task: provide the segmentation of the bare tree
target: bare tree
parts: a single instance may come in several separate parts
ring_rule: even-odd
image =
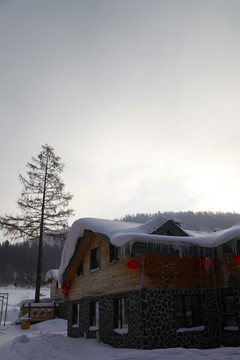
[[[40,296],[41,277],[42,263],[42,257],[43,239],[44,235],[49,235],[55,237],[61,236],[68,225],[67,223],[69,216],[73,215],[73,210],[68,208],[69,201],[72,199],[72,194],[64,192],[64,184],[60,178],[60,174],[63,170],[63,165],[60,158],[55,155],[54,149],[46,144],[42,148],[41,152],[36,158],[32,157],[32,161],[27,163],[28,172],[27,170],[28,179],[19,174],[19,179],[23,186],[23,190],[17,203],[21,211],[21,215],[14,216],[10,215],[6,215],[0,218],[0,227],[3,231],[5,235],[9,235],[14,239],[39,239],[37,268],[36,275],[36,281],[35,302],[40,302]]]

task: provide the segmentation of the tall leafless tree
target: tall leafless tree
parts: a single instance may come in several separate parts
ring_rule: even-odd
[[[68,226],[68,218],[73,214],[73,210],[68,208],[69,202],[72,198],[72,194],[64,192],[64,184],[60,178],[60,174],[63,170],[63,166],[60,157],[56,156],[53,148],[46,144],[42,146],[42,150],[36,158],[32,157],[32,161],[27,163],[27,179],[19,174],[19,179],[23,186],[23,190],[17,203],[21,211],[21,215],[14,216],[10,215],[6,215],[0,218],[0,227],[3,231],[5,235],[9,235],[14,239],[39,239],[37,268],[36,275],[36,281],[35,302],[40,302],[40,296],[42,260],[43,236],[59,237],[64,235],[64,231]]]

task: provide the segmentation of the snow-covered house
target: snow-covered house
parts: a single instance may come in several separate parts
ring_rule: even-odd
[[[50,284],[50,298],[53,300],[58,301],[62,301],[64,300],[64,296],[59,286],[58,277],[58,269],[52,269],[48,271],[46,275],[46,282],[47,280]]]
[[[189,347],[208,348],[222,345],[231,346],[240,345],[239,317],[240,313],[240,270],[238,264],[240,260],[240,223],[228,229],[206,234],[183,230],[177,220],[159,216],[143,224],[88,218],[80,219],[73,223],[68,235],[63,251],[58,276],[68,304],[68,335],[74,337],[82,336],[89,337],[97,336],[104,342],[117,347],[131,347],[148,349],[162,347]]]
[[[59,285],[59,274],[58,276],[59,270],[57,269],[53,269],[48,271],[46,275],[46,279],[50,284],[50,297],[52,301],[55,301],[56,305],[55,312],[56,310],[56,315],[57,317],[67,319],[67,303],[65,302],[65,298],[60,286]]]

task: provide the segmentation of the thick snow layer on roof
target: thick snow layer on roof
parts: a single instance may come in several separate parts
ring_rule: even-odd
[[[48,280],[53,279],[57,281],[58,281],[58,274],[59,270],[57,269],[51,269],[53,270],[49,270],[46,275],[46,281],[50,281]]]
[[[96,233],[103,234],[107,236],[110,240],[119,233],[126,234],[130,233],[133,234],[138,230],[143,234],[154,232],[156,230],[170,219],[160,216],[150,220],[144,224],[120,221],[102,219],[94,218],[82,218],[77,220],[73,223],[71,228],[68,234],[62,253],[60,266],[59,271],[59,281],[61,285],[64,272],[70,261],[74,253],[78,239],[82,236],[85,230],[90,230]],[[118,246],[122,246],[120,245],[116,244]]]
[[[62,253],[58,277],[61,284],[63,275],[74,253],[78,240],[83,234],[85,230],[90,230],[96,233],[106,235],[112,244],[125,249],[127,246],[131,247],[136,242],[160,244],[166,244],[181,252],[181,248],[185,246],[197,246],[207,248],[214,248],[222,245],[232,240],[240,238],[240,223],[228,229],[210,233],[195,232],[184,230],[189,236],[177,236],[159,235],[151,234],[170,220],[177,222],[175,219],[169,219],[162,216],[158,216],[143,224],[92,218],[83,218],[74,222],[68,234]]]

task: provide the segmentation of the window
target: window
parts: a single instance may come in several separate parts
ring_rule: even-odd
[[[80,306],[79,302],[78,304],[74,303],[76,304],[73,304],[72,313],[72,325],[74,326],[78,325],[77,326],[79,325],[80,317]]]
[[[93,249],[91,249],[91,255],[90,253],[91,258],[90,261],[91,259],[90,266],[91,270],[99,268],[99,246],[98,246]]]
[[[81,262],[77,269],[77,276],[82,276],[83,274],[83,262]]]
[[[90,325],[95,327],[97,326],[98,328],[99,324],[99,302],[90,302]]]
[[[237,309],[235,301],[235,297],[232,295],[228,295],[224,296],[224,312],[225,322],[225,326],[238,326]]]
[[[202,316],[200,300],[198,296],[192,295],[186,296],[188,295],[184,295],[182,296],[176,296],[175,299],[175,307],[176,327],[177,329],[187,327],[185,328],[195,327],[201,325],[202,321]]]
[[[118,329],[128,328],[128,308],[127,299],[125,298],[121,298],[119,299],[115,299],[114,302],[114,308],[115,312],[114,321],[114,327]]]
[[[120,248],[114,246],[110,244],[110,262],[116,261],[120,259]]]

